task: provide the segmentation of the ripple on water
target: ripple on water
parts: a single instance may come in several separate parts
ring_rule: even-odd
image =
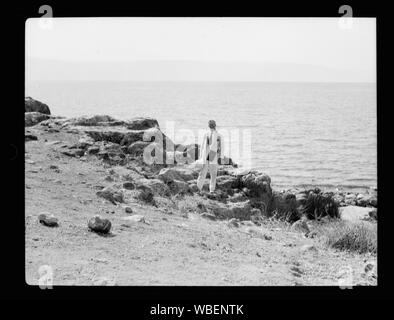
[[[251,130],[253,142],[252,149],[252,166],[257,167],[270,174],[273,181],[291,185],[298,183],[309,183],[353,185],[376,185],[377,180],[376,131],[376,84],[252,83],[185,83],[85,82],[44,82],[26,83],[26,94],[44,102],[50,106],[52,114],[70,117],[83,115],[106,114],[123,119],[127,119],[136,116],[156,117],[161,127],[165,132],[167,121],[173,121],[176,128],[199,130],[206,127],[208,119],[216,119],[219,131],[237,127],[241,133],[246,129]]]

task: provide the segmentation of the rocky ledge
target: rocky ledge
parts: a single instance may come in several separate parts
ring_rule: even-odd
[[[296,189],[281,191],[272,190],[270,176],[260,171],[239,169],[230,158],[222,159],[218,173],[216,193],[212,194],[208,193],[208,180],[202,193],[198,191],[196,180],[199,171],[195,163],[199,148],[198,144],[182,145],[173,143],[161,130],[157,120],[150,118],[135,118],[125,121],[104,115],[68,119],[51,115],[47,105],[28,97],[25,101],[25,142],[37,140],[31,129],[42,130],[48,133],[56,133],[63,132],[75,136],[75,143],[60,141],[52,141],[53,146],[59,153],[85,161],[97,159],[106,167],[116,166],[122,170],[112,170],[106,178],[111,184],[98,190],[96,195],[114,204],[127,203],[132,198],[152,206],[165,207],[168,199],[181,199],[188,195],[195,195],[198,200],[193,209],[208,219],[229,219],[250,220],[258,225],[263,219],[272,217],[292,222],[302,219],[340,218],[342,207],[355,206],[365,207],[371,219],[377,219],[377,194],[376,190],[363,194],[324,191],[317,188],[305,190]],[[159,146],[153,153],[160,152],[165,164],[155,161],[147,163],[143,159],[144,150],[151,144]]]

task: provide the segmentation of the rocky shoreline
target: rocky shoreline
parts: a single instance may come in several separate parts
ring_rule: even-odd
[[[156,120],[149,118],[134,118],[128,121],[118,120],[108,116],[81,117],[69,119],[51,115],[48,107],[29,97],[25,112],[25,208],[26,280],[28,284],[37,285],[40,275],[38,271],[43,264],[54,268],[54,283],[62,285],[275,285],[336,285],[342,281],[344,265],[353,269],[355,285],[376,285],[377,221],[377,203],[376,192],[357,194],[333,192],[316,188],[275,190],[270,177],[262,172],[239,168],[229,159],[225,159],[219,168],[216,193],[208,193],[208,178],[202,193],[197,188],[196,181],[199,171],[194,162],[198,152],[198,145],[180,146],[164,138]],[[145,147],[162,143],[157,137],[161,137],[165,142],[162,156],[173,164],[147,163],[142,159]],[[153,143],[148,137],[155,137]]]
[[[217,190],[213,196],[207,192],[199,193],[195,182],[199,172],[194,163],[198,155],[198,145],[176,145],[161,132],[157,120],[150,118],[137,118],[127,121],[115,119],[109,116],[101,115],[68,119],[51,115],[48,106],[29,97],[25,101],[25,141],[38,139],[28,129],[32,127],[41,129],[49,133],[64,132],[74,134],[79,138],[76,144],[66,144],[61,141],[57,143],[58,150],[66,156],[78,158],[83,161],[87,161],[92,157],[96,157],[108,166],[121,166],[130,171],[122,185],[114,183],[112,187],[99,191],[97,195],[115,203],[123,203],[124,193],[134,193],[136,198],[150,202],[154,201],[155,196],[161,197],[190,194],[198,194],[211,200],[211,207],[202,209],[220,219],[259,220],[263,217],[275,216],[293,223],[305,216],[309,219],[318,219],[328,216],[334,218],[340,217],[339,207],[354,206],[371,208],[369,215],[377,219],[377,190],[372,189],[366,194],[337,191],[325,191],[318,188],[302,189],[291,189],[278,191],[271,188],[271,178],[263,172],[238,168],[231,159],[225,159],[227,164],[220,165],[217,181]],[[144,150],[149,144],[162,142],[164,158],[173,160],[173,164],[145,164],[142,158]],[[163,141],[157,141],[158,133]]]

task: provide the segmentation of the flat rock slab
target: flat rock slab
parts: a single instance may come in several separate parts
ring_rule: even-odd
[[[339,209],[341,218],[343,220],[351,221],[364,220],[369,218],[369,212],[373,210],[374,209],[369,207],[349,206],[345,206],[347,207],[342,207]]]

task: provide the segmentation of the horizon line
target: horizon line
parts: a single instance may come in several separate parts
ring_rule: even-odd
[[[223,83],[227,82],[244,83],[319,83],[324,84],[329,83],[333,83],[344,84],[342,83],[351,84],[376,84],[376,81],[298,81],[284,80],[272,81],[250,80],[127,80],[103,79],[50,79],[34,79],[26,80],[25,78],[25,84],[29,82],[133,82],[138,83],[142,82],[149,83],[165,83],[169,82],[174,83],[181,83],[185,82],[196,83],[204,82],[213,83]]]

